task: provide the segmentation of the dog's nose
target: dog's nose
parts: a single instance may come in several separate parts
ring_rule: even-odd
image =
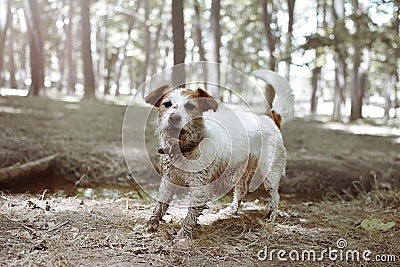
[[[172,113],[169,118],[169,122],[175,124],[180,122],[181,120],[181,116],[174,113]]]

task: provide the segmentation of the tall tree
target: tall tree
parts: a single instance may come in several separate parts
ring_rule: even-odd
[[[91,44],[91,39],[90,34],[91,36],[90,21],[90,0],[80,0],[81,8],[81,42],[82,42],[81,46],[81,50],[84,70],[84,78],[85,94],[85,98],[91,98],[95,97],[95,81],[93,65],[92,57]]]
[[[317,110],[318,102],[318,91],[322,89],[320,85],[321,74],[322,70],[322,64],[318,61],[321,61],[321,57],[323,56],[323,49],[319,46],[314,48],[316,54],[312,71],[311,86],[312,90],[310,104],[310,110],[311,114],[316,114]],[[316,24],[317,28],[322,27],[326,32],[327,28],[326,16],[327,14],[327,5],[326,1],[323,1],[322,8],[322,17],[323,19],[321,24],[319,18],[321,15],[321,1],[317,1],[316,17],[317,19]]]
[[[114,73],[115,95],[119,95],[120,81],[123,66],[126,60],[126,50],[128,45],[131,40],[130,35],[131,37],[131,33],[135,27],[137,18],[134,15],[131,19],[127,32],[127,38],[125,39],[125,43],[120,47],[117,58],[115,64]],[[149,4],[147,0],[145,3],[145,13],[146,13],[145,17],[146,17],[145,21],[146,27],[148,27],[147,22],[148,24],[148,18],[150,10]],[[146,47],[146,57],[150,56],[151,49]],[[136,1],[136,12],[138,11],[141,3],[139,0],[137,3]],[[150,41],[147,41],[147,43],[150,47]],[[150,31],[147,33],[145,33],[150,35]],[[145,93],[145,90],[142,90],[143,93]],[[149,65],[149,63],[146,64]],[[143,76],[143,71],[142,74]],[[143,80],[142,83],[144,82]]]
[[[220,21],[220,8],[221,10],[220,0],[212,0],[211,10],[210,27],[211,27],[210,32],[211,36],[210,37],[210,46],[209,61],[216,63],[220,63],[220,48],[221,44]],[[218,64],[209,64],[207,71],[207,80],[210,84],[207,84],[207,89],[211,95],[215,98],[219,99],[219,93],[220,73],[220,69]]]
[[[74,0],[69,0],[69,4],[68,23],[65,27],[66,27],[65,32],[66,30],[66,44],[67,50],[66,48],[67,67],[68,65],[67,74],[67,91],[70,95],[71,94],[75,92],[76,78],[76,61],[74,56],[74,40],[75,40],[73,32],[73,22],[75,10],[74,5]]]
[[[363,101],[366,89],[368,73],[371,60],[370,59],[370,50],[373,41],[376,37],[377,33],[370,30],[369,26],[372,22],[368,15],[368,5],[358,4],[358,0],[353,0],[353,9],[354,11],[351,17],[354,23],[355,32],[353,35],[353,66],[351,78],[352,79],[351,90],[351,109],[350,120],[352,121],[363,118],[362,111]]]
[[[151,39],[150,26],[148,22],[149,21],[150,7],[150,1],[144,1],[145,8],[145,12],[144,17],[146,23],[145,24],[144,30],[145,36],[144,40],[145,48],[145,58],[142,69],[142,75],[141,82],[142,84],[146,81],[148,73],[150,63],[151,51]],[[144,89],[143,92],[145,91]]]
[[[205,52],[203,44],[203,39],[201,25],[201,10],[200,5],[198,0],[194,0],[194,9],[195,13],[194,24],[194,43],[198,50],[199,57],[200,61],[204,62],[206,61]],[[207,64],[203,62],[203,81],[207,81]],[[207,88],[207,83],[205,82],[205,88]]]
[[[203,41],[201,25],[201,11],[200,7],[199,0],[194,0],[194,6],[195,16],[194,20],[195,34],[194,42],[198,49],[199,57],[200,61],[206,61],[205,53],[203,45]]]
[[[36,96],[41,92],[44,86],[44,54],[43,49],[44,49],[40,18],[41,11],[40,10],[38,0],[24,0],[23,2],[28,31],[30,48],[30,57],[31,79],[32,80],[30,89],[29,94]]]
[[[335,36],[336,63],[335,70],[335,79],[334,102],[334,107],[332,116],[332,120],[337,121],[342,121],[344,109],[345,99],[346,76],[345,53],[345,49],[346,37],[342,35],[344,35],[347,31],[345,27],[344,16],[344,0],[333,0],[333,12],[335,20],[335,30],[334,28]]]
[[[264,29],[267,41],[267,45],[269,53],[269,61],[268,68],[273,71],[275,71],[277,62],[275,54],[276,44],[276,38],[273,32],[271,27],[272,23],[273,5],[273,0],[263,0],[263,19]],[[275,93],[271,85],[267,85],[265,92],[265,94],[269,107],[272,107],[272,103],[275,95]]]
[[[8,25],[9,23],[9,17],[8,19],[9,14],[10,4],[10,0],[0,0],[0,86],[1,86],[3,82],[4,68],[3,70],[4,58],[4,54],[5,43]]]
[[[288,81],[290,77],[290,67],[292,60],[291,61],[292,47],[293,28],[294,20],[294,16],[295,0],[288,0],[288,27],[286,45],[286,61],[285,59],[286,65],[285,76]]]
[[[9,21],[8,34],[8,56],[9,62],[8,62],[10,78],[10,88],[15,89],[17,88],[16,76],[16,72],[14,56],[15,51],[14,50],[14,29],[12,24],[13,16],[13,15],[10,7],[8,17]]]
[[[395,104],[395,109],[396,109],[400,108],[400,103],[398,95],[400,82],[400,73],[398,69],[395,74],[395,79],[396,81],[394,87],[395,92],[394,90],[395,100],[394,98]],[[394,26],[393,24],[395,34],[398,38],[399,40],[400,32],[400,2],[396,2],[397,10],[395,13],[395,19]],[[397,65],[400,59],[400,48],[397,44],[397,46],[395,49],[395,64]]]
[[[151,53],[151,71],[151,75],[154,75],[157,71],[157,67],[158,59],[160,55],[160,51],[159,50],[157,51],[153,51],[155,52]],[[160,22],[158,25],[154,42],[153,43],[158,47],[161,34],[163,27],[163,22]]]
[[[109,95],[112,84],[113,72],[114,67],[116,64],[118,58],[119,52],[122,48],[120,48],[116,51],[112,50],[106,52],[105,65],[106,75],[104,78],[104,93],[105,95]]]
[[[318,66],[315,66],[312,71],[312,75],[311,84],[312,91],[310,104],[310,108],[311,114],[316,114],[317,110],[318,102],[318,98],[317,94],[319,87],[319,82],[321,75],[321,71],[322,67]]]
[[[172,19],[173,33],[174,55],[174,65],[178,65],[185,62],[186,53],[185,49],[184,24],[184,18],[183,14],[184,11],[183,0],[172,0]],[[173,78],[174,85],[184,86],[185,82],[185,70],[184,65],[174,67]]]

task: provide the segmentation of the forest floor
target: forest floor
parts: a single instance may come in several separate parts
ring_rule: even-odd
[[[267,222],[263,191],[259,190],[247,196],[239,215],[221,218],[216,212],[227,205],[229,196],[211,205],[200,219],[192,241],[181,247],[171,243],[186,212],[178,206],[171,207],[156,233],[146,233],[144,226],[151,213],[152,203],[134,182],[126,167],[121,144],[121,131],[125,107],[96,101],[80,102],[67,102],[38,98],[0,98],[0,169],[17,164],[21,164],[52,155],[58,155],[46,172],[15,180],[0,182],[0,265],[13,266],[179,266],[328,266],[333,265],[400,266],[400,136],[398,126],[387,127],[371,121],[366,121],[343,125],[329,122],[324,118],[297,118],[284,126],[283,133],[288,155],[287,175],[281,180],[281,200],[278,219],[273,225]],[[345,261],[347,250],[360,252],[360,261]],[[148,108],[134,107],[138,118],[147,114]],[[287,262],[278,259],[279,249],[286,252]],[[371,251],[367,256],[371,261],[362,260],[362,253],[367,249]],[[317,252],[315,260],[307,258],[311,251]],[[293,262],[297,252],[301,260]],[[265,250],[269,256],[264,260]],[[302,252],[306,258],[301,262]],[[345,239],[348,246],[342,246]],[[329,259],[328,251],[333,253]]]

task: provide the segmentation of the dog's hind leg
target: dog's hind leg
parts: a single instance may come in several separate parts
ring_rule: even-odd
[[[274,222],[276,218],[277,214],[277,210],[279,203],[279,199],[280,199],[278,190],[278,186],[277,186],[273,188],[270,188],[270,190],[268,190],[269,196],[269,215],[268,213],[269,220],[270,222]],[[265,187],[267,187],[266,184]]]
[[[172,200],[174,193],[170,183],[168,182],[163,178],[160,185],[157,197],[157,202],[152,215],[147,223],[147,230],[151,232],[153,232],[157,230],[159,223],[159,222],[163,216],[166,212],[169,206],[169,204]]]
[[[276,158],[268,174],[267,173],[267,178],[264,182],[264,186],[266,191],[268,195],[267,199],[269,200],[269,221],[274,222],[276,218],[277,214],[277,210],[279,203],[279,198],[280,200],[278,189],[279,191],[279,183],[282,176],[285,175],[286,161],[286,153],[284,148],[279,149],[277,148]]]

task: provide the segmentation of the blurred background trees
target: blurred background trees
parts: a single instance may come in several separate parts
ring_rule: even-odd
[[[296,94],[299,109],[307,113],[330,115],[333,120],[340,121],[355,120],[365,117],[372,117],[388,119],[399,115],[400,11],[400,0],[313,0],[302,2],[291,0],[280,1],[274,0],[166,0],[0,0],[0,79],[1,93],[6,94],[8,88],[29,91],[29,95],[65,95],[103,98],[135,94],[141,84],[158,71],[178,63],[209,60],[229,65],[247,74],[256,69],[265,68],[275,70],[288,78]],[[209,80],[224,82],[224,73],[210,69],[206,71]],[[222,95],[216,88],[207,88],[217,97]],[[267,87],[265,91],[270,100],[273,96],[273,91]]]

